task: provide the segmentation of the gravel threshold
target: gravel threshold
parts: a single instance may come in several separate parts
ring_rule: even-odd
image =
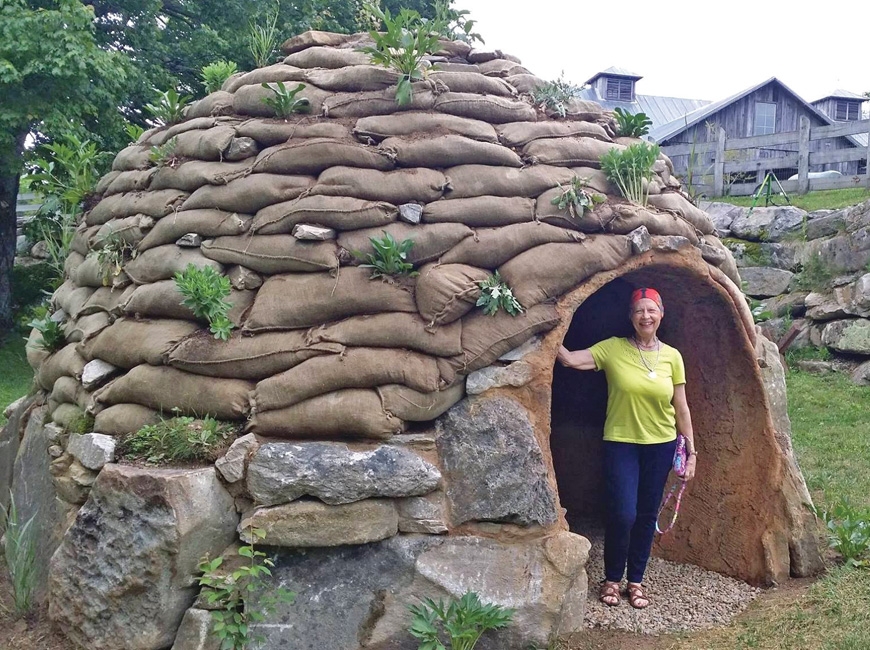
[[[592,544],[587,569],[589,580],[589,590],[585,623],[587,628],[604,628],[653,635],[670,632],[698,630],[726,625],[746,608],[762,591],[743,582],[692,565],[672,563],[658,558],[650,558],[644,580],[645,591],[652,603],[642,611],[631,607],[625,596],[618,606],[608,607],[598,600],[599,584],[604,575],[603,560],[603,535],[587,536]]]

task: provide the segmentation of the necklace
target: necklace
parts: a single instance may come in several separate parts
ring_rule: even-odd
[[[657,338],[653,339],[656,346],[656,356],[655,361],[652,366],[648,364],[643,354],[639,341],[634,337],[631,338],[638,352],[638,355],[642,364],[648,372],[647,376],[651,379],[657,379],[656,369],[659,363],[660,357],[661,345]]]

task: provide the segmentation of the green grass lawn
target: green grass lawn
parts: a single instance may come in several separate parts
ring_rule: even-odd
[[[870,190],[862,188],[848,188],[836,190],[825,190],[810,192],[805,195],[788,195],[792,205],[810,212],[821,209],[838,209],[864,202],[870,198]],[[741,197],[716,197],[712,200],[750,208],[752,204],[752,196],[743,196]],[[776,204],[785,204],[784,200],[779,196]],[[763,206],[763,200],[756,205]]]
[[[0,388],[0,426],[6,421],[3,411],[6,406],[28,392],[33,378],[33,372],[26,360],[25,351],[25,342],[19,334],[13,332],[0,346]]]

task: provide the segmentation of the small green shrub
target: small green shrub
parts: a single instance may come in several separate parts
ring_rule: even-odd
[[[181,121],[184,115],[184,111],[192,100],[192,96],[179,94],[174,87],[166,91],[160,91],[155,88],[153,89],[158,95],[157,103],[149,103],[145,105],[146,110],[150,113],[154,120],[161,125],[169,125]]]
[[[35,343],[48,352],[54,352],[65,346],[66,342],[65,335],[61,323],[57,322],[47,316],[39,320],[33,320],[27,325],[31,328],[38,330],[42,337]]]
[[[567,114],[568,105],[572,99],[579,97],[581,92],[582,88],[564,80],[564,71],[557,80],[548,82],[534,90],[532,94],[532,100],[539,108],[545,112],[554,112],[564,118]]]
[[[406,239],[399,244],[388,232],[384,231],[383,238],[369,238],[375,252],[365,255],[357,251],[353,253],[358,259],[365,259],[366,263],[359,266],[372,269],[372,278],[386,276],[417,275],[412,263],[406,262],[409,251],[414,245],[413,240]]]
[[[645,113],[641,112],[633,114],[626,111],[620,107],[616,107],[613,112],[617,123],[619,136],[638,138],[648,134],[652,121]]]
[[[38,157],[28,163],[28,171],[27,180],[31,189],[46,198],[55,196],[60,204],[52,207],[55,212],[72,215],[72,221],[81,210],[81,204],[93,190],[101,175],[101,171],[111,158],[111,153],[99,151],[97,143],[88,139],[82,140],[71,134],[67,134],[53,142],[38,148]]]
[[[636,143],[623,150],[611,149],[601,157],[600,161],[602,169],[610,181],[616,185],[624,198],[640,205],[646,205],[648,194],[648,185],[652,177],[652,168],[660,152],[658,145],[652,145],[645,143]]]
[[[231,76],[237,72],[237,63],[221,59],[213,62],[205,66],[201,69],[201,78],[206,94],[215,92],[221,89],[225,81]]]
[[[136,143],[145,131],[143,127],[137,124],[129,123],[125,123],[124,127],[127,135],[129,139],[130,143]]]
[[[250,624],[264,621],[266,615],[273,613],[279,603],[292,603],[296,597],[294,593],[282,587],[275,588],[267,584],[266,578],[272,575],[271,570],[275,563],[266,554],[256,549],[253,542],[238,549],[238,557],[247,558],[248,562],[231,571],[222,570],[223,558],[219,557],[209,561],[208,556],[199,562],[198,569],[202,574],[198,580],[207,603],[212,608],[211,615],[214,622],[213,630],[221,643],[220,650],[246,650],[251,642],[261,643],[264,639],[251,635]],[[249,529],[251,538],[264,539],[265,533],[260,529]]]
[[[567,209],[572,218],[576,219],[582,217],[585,212],[594,210],[596,205],[602,203],[606,200],[603,195],[587,191],[586,186],[589,180],[575,176],[568,187],[564,187],[559,183],[560,194],[551,200],[551,204],[556,206],[561,210]]]
[[[829,546],[841,555],[846,563],[852,566],[867,566],[870,562],[868,555],[870,548],[870,513],[856,509],[848,499],[844,498],[831,508],[823,511],[818,515],[824,522],[827,530]]]
[[[514,610],[491,604],[483,604],[476,593],[468,591],[458,601],[452,601],[447,605],[440,599],[436,602],[429,598],[422,599],[420,605],[410,605],[409,609],[413,617],[409,632],[420,641],[418,650],[444,650],[448,647],[452,650],[472,650],[484,632],[507,627],[513,620]],[[445,635],[450,646],[445,646],[441,639]]]
[[[263,24],[250,23],[248,33],[248,40],[249,50],[254,60],[256,67],[263,67],[272,63],[272,57],[278,44],[278,31],[277,26],[281,3],[277,3],[275,10],[267,15]]]
[[[286,118],[295,113],[306,113],[310,112],[311,108],[310,100],[304,97],[296,97],[296,95],[304,89],[306,85],[299,83],[294,90],[288,90],[283,82],[279,81],[272,85],[266,83],[262,83],[262,87],[271,90],[274,96],[262,98],[262,102],[269,106],[274,110],[277,117],[282,118]]]
[[[130,460],[138,460],[153,464],[172,462],[212,461],[216,459],[236,435],[237,431],[234,425],[211,418],[207,416],[201,419],[187,416],[176,416],[152,425],[147,425],[136,432],[125,437],[119,445],[119,455]]]
[[[152,146],[149,151],[149,160],[159,167],[176,167],[181,162],[175,152],[177,145],[177,138],[174,137],[160,145]]]
[[[452,7],[453,0],[435,0],[435,18],[432,22],[433,29],[437,30],[438,35],[451,40],[472,44],[476,41],[483,45],[484,41],[479,33],[473,32],[475,21],[466,17],[471,13],[467,10],[457,10]]]
[[[511,315],[517,315],[523,311],[522,307],[513,295],[512,291],[502,279],[498,271],[497,271],[487,279],[478,283],[482,292],[476,303],[476,306],[482,307],[484,312],[489,315],[494,315],[500,308]]]
[[[15,610],[19,613],[25,613],[31,610],[33,602],[33,595],[36,584],[36,531],[33,525],[35,515],[21,524],[15,500],[10,490],[10,499],[8,509],[0,505],[3,515],[1,532],[5,537],[5,547],[4,554],[6,567],[9,575],[12,591]]]
[[[234,326],[227,316],[232,305],[224,299],[231,294],[231,285],[228,278],[220,274],[210,267],[199,268],[189,263],[183,272],[177,272],[174,277],[176,285],[184,298],[181,304],[191,309],[197,318],[206,319],[215,338],[227,341]]]
[[[94,416],[86,412],[82,412],[71,420],[65,430],[70,433],[86,434],[94,431],[94,426],[95,420]]]
[[[383,25],[384,31],[372,30],[368,33],[375,42],[375,47],[365,47],[360,50],[369,54],[373,63],[391,68],[400,75],[396,90],[396,103],[401,106],[409,104],[413,95],[412,82],[422,80],[425,75],[424,57],[438,50],[440,25],[422,19],[418,12],[404,8],[394,18],[388,9],[381,10],[375,3],[364,3],[364,10],[372,21]]]

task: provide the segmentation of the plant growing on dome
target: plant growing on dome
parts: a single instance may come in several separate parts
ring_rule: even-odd
[[[548,82],[543,85],[536,88],[532,93],[532,100],[539,108],[545,112],[554,112],[563,118],[567,115],[568,106],[571,100],[580,97],[581,87],[564,80],[564,71],[556,80]]]
[[[159,167],[167,166],[173,168],[180,164],[180,160],[175,151],[177,144],[177,137],[174,137],[160,145],[152,146],[149,151],[149,160]]]
[[[586,186],[589,180],[575,176],[572,180],[570,186],[564,187],[559,183],[560,194],[555,197],[551,200],[551,204],[556,206],[561,210],[567,209],[572,218],[581,218],[586,211],[593,211],[596,205],[602,203],[606,200],[604,196],[600,194],[587,191]]]
[[[644,113],[640,112],[632,114],[620,107],[616,107],[613,112],[617,123],[619,136],[639,138],[647,134],[652,123],[651,119]]]
[[[257,68],[269,65],[272,61],[272,56],[278,44],[278,35],[277,24],[280,11],[280,2],[278,2],[274,11],[266,16],[264,24],[258,24],[253,22],[249,25],[248,40],[249,49]]]
[[[485,280],[478,283],[478,285],[481,289],[481,294],[475,305],[482,308],[487,315],[493,315],[501,308],[510,315],[515,316],[523,312],[523,308],[515,298],[510,288],[502,279],[498,271]]]
[[[600,158],[601,167],[610,182],[615,184],[624,198],[639,205],[646,205],[648,196],[648,188],[653,174],[652,168],[660,152],[658,145],[653,145],[645,143],[638,143],[621,150],[615,148],[611,149]]]
[[[220,90],[225,81],[237,71],[237,64],[233,61],[229,61],[221,59],[213,62],[205,66],[201,69],[201,79],[207,95]]]
[[[364,254],[358,251],[352,252],[355,257],[366,260],[360,267],[372,269],[372,279],[387,276],[399,276],[403,275],[412,276],[417,275],[412,263],[407,261],[408,253],[414,244],[413,240],[408,239],[398,242],[387,232],[383,231],[383,238],[370,237],[370,241],[375,253]]]
[[[102,274],[102,284],[108,287],[112,279],[121,273],[125,264],[130,260],[136,257],[137,252],[134,246],[125,240],[117,231],[113,231],[100,241],[100,248],[95,252]]]
[[[227,340],[234,326],[227,316],[232,305],[224,299],[231,293],[230,279],[220,274],[211,267],[198,268],[191,263],[181,272],[177,272],[174,277],[176,286],[184,298],[181,304],[191,309],[196,317],[209,321],[210,329],[216,339]]]
[[[155,88],[154,91],[158,93],[158,99],[156,103],[149,103],[145,105],[146,109],[160,126],[169,125],[183,120],[185,110],[192,100],[192,96],[188,95],[180,95],[174,87],[162,92]]]
[[[272,91],[273,96],[263,98],[262,102],[272,108],[275,112],[277,117],[285,119],[295,113],[308,113],[311,109],[311,104],[309,98],[295,96],[305,88],[304,84],[300,83],[292,90],[288,89],[283,82],[279,81],[271,85],[268,83],[262,83],[262,87]]]

